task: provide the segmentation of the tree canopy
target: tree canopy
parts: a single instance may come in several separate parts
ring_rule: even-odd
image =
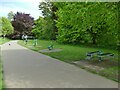
[[[58,32],[58,42],[67,43],[71,43],[75,44],[80,43],[91,43],[97,45],[117,45],[118,32],[117,27],[117,3],[109,2],[110,3],[100,2],[87,2],[89,3],[78,2],[80,3],[76,2],[71,3],[69,2],[66,2],[62,3],[56,3],[56,5],[58,8],[57,14],[59,18],[58,18],[57,22]]]
[[[8,17],[7,17],[11,22],[13,19],[14,15],[13,11],[11,11],[8,13]]]
[[[33,35],[38,38],[44,39],[45,35],[44,37],[44,33],[45,21],[43,17],[39,17],[39,19],[35,20],[34,23],[34,28],[32,30]]]
[[[108,47],[117,47],[119,41],[118,38],[118,27],[117,29],[118,21],[118,3],[116,2],[51,2],[48,1],[40,3],[39,8],[41,10],[42,10],[43,17],[42,17],[35,21],[36,25],[33,31],[35,33],[36,31],[36,35],[38,32],[38,37],[42,37],[42,39],[55,39],[60,43],[79,44],[89,44],[97,46]]]
[[[40,28],[38,31],[40,30],[41,33],[42,31],[42,38],[46,39],[50,39],[55,40],[56,38],[57,33],[57,29],[55,19],[56,21],[57,17],[55,13],[57,9],[57,7],[53,4],[55,3],[48,1],[50,0],[45,1],[47,2],[42,2],[39,4],[39,8],[42,12],[43,16],[43,20],[42,18],[39,18],[37,21],[41,20],[40,21],[39,25],[40,24],[44,24],[44,26],[42,25],[43,26],[41,30]],[[42,20],[43,23],[41,23]],[[36,29],[37,30],[37,26]]]
[[[0,35],[4,35],[5,36],[9,34],[13,33],[14,29],[12,25],[9,20],[5,17],[1,17],[3,18],[0,18]]]
[[[20,13],[22,12],[17,12],[14,16],[12,23],[13,26],[15,31],[19,32],[21,34],[30,34],[32,29],[32,27],[34,24],[34,18],[29,15],[31,14]]]

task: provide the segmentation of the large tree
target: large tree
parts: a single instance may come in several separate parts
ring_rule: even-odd
[[[105,45],[106,43],[107,47],[109,45],[115,46],[117,43],[118,30],[117,29],[117,3],[109,2],[110,3],[100,2],[90,2],[86,3],[80,2],[66,2],[62,3],[56,3],[56,5],[58,8],[57,14],[58,16],[57,24],[58,30],[58,41],[64,43],[75,43],[73,44],[82,43],[91,43],[97,45]]]
[[[46,37],[48,36],[45,36],[44,30],[45,31],[44,29],[45,25],[45,21],[43,17],[39,17],[38,19],[34,21],[34,28],[32,30],[32,34],[36,37],[42,39],[44,39]]]
[[[55,13],[57,10],[57,8],[52,1],[51,3],[50,0],[45,0],[45,2],[41,2],[39,6],[39,8],[42,12],[45,23],[43,24],[45,24],[43,28],[44,28],[44,38],[49,39],[56,39],[57,29],[55,20],[56,22],[57,18],[57,17]]]
[[[13,19],[14,15],[13,11],[11,11],[8,13],[8,17],[7,17],[11,22]]]
[[[29,15],[31,14],[20,13],[22,12],[17,12],[14,17],[13,22],[12,20],[12,24],[14,27],[15,31],[19,32],[21,34],[30,34],[32,29],[32,27],[34,24],[34,18]]]
[[[14,29],[11,23],[6,17],[2,17],[1,19],[0,17],[0,35],[3,35],[5,38],[5,36],[10,34],[13,33]]]
[[[0,37],[2,34],[2,20],[0,16]]]

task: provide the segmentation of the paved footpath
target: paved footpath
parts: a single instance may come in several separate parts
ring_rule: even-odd
[[[5,83],[7,88],[118,88],[118,83],[117,83],[113,81],[97,75],[86,71],[75,66],[58,60],[42,54],[26,49],[26,48],[21,46],[16,43],[18,41],[12,41],[2,45],[2,59],[4,67],[4,77]],[[9,43],[11,44],[9,47]]]

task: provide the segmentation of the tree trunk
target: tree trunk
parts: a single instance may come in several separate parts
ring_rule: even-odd
[[[97,43],[96,40],[96,34],[94,34],[96,33],[92,34],[92,44],[96,44]]]

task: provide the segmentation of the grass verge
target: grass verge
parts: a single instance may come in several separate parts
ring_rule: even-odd
[[[4,39],[0,37],[0,44],[3,44],[11,40],[8,40],[10,39],[4,38]]]
[[[5,86],[6,85],[2,83],[4,83],[3,78],[3,71],[1,58],[1,49],[0,52],[0,90],[2,90]],[[5,43],[9,41],[10,41],[10,39],[4,38],[4,39],[0,37],[0,45]]]
[[[52,42],[54,45],[54,49],[62,49],[62,51],[58,52],[41,52],[44,54],[48,55],[52,57],[68,63],[73,64],[80,67],[85,69],[91,72],[101,75],[118,82],[118,52],[115,50],[111,50],[103,48],[96,48],[84,46],[67,45],[59,44],[55,42]],[[100,51],[113,53],[115,54],[115,58],[104,58],[104,60],[103,61],[99,62],[97,58],[95,58],[92,60],[91,61],[85,60],[86,56],[87,51],[88,52],[95,51],[97,50],[101,50]],[[33,45],[34,40],[33,42],[33,40],[29,40],[26,46],[23,41],[19,41],[18,43],[23,46],[35,51],[39,52],[40,50],[47,49],[47,47],[51,44],[51,41],[39,40],[38,39],[38,44],[35,48]],[[76,64],[72,62],[80,62]]]

